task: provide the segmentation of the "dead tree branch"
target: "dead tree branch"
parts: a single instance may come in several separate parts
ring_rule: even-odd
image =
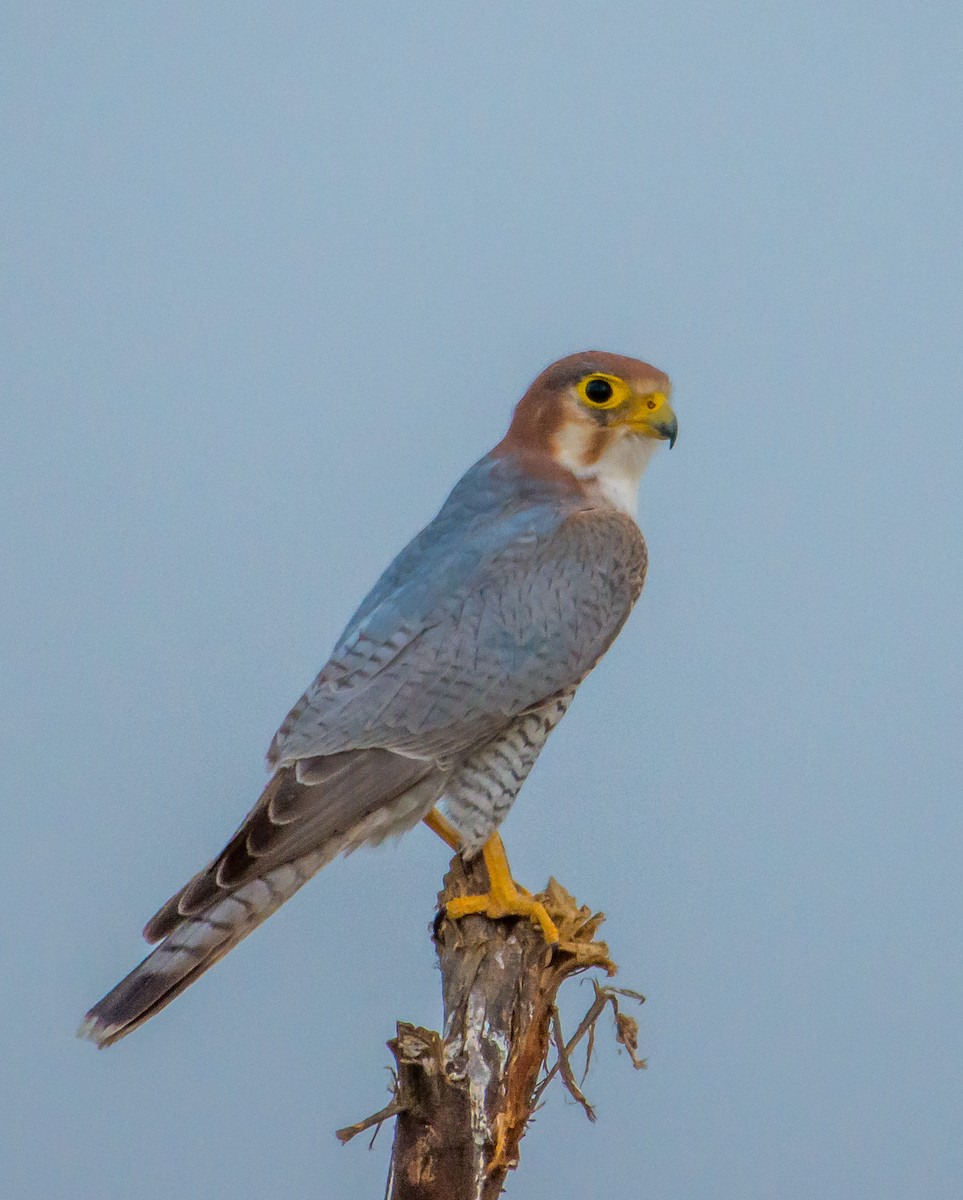
[[[444,1034],[400,1022],[390,1047],[396,1061],[397,1077],[392,1101],[376,1115],[337,1132],[342,1142],[392,1117],[397,1117],[388,1188],[392,1200],[492,1200],[501,1194],[508,1171],[518,1164],[520,1141],[548,1083],[557,1075],[593,1121],[593,1110],[576,1079],[571,1054],[586,1039],[585,1078],[591,1057],[597,1022],[609,1005],[616,1021],[616,1036],[638,1068],[646,1064],[637,1057],[637,1022],[619,1009],[619,996],[642,1002],[640,994],[595,983],[595,1000],[571,1039],[564,1040],[555,999],[563,981],[592,967],[613,975],[616,970],[605,944],[595,938],[604,916],[580,905],[553,879],[540,897],[560,930],[561,944],[549,948],[539,930],[527,920],[495,921],[478,915],[451,922],[442,915],[449,898],[486,891],[487,877],[481,858],[467,864],[456,855],[446,876],[435,933],[443,986]],[[547,1069],[547,1060],[554,1049],[554,1064]]]

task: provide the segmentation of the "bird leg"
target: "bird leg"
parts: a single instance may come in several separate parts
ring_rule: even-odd
[[[483,847],[482,853],[489,876],[489,890],[487,894],[453,898],[446,904],[446,915],[453,920],[472,914],[482,914],[492,919],[516,916],[528,918],[540,927],[547,943],[554,944],[559,943],[559,932],[543,904],[517,887],[513,880],[503,843],[499,835],[494,832]]]
[[[446,904],[446,914],[453,920],[467,915],[480,913],[494,919],[510,916],[528,917],[541,928],[547,942],[554,944],[560,940],[558,930],[542,903],[534,899],[529,891],[514,882],[503,843],[499,835],[495,832],[481,849],[489,876],[490,889],[487,894],[455,898]],[[455,828],[433,808],[423,819],[424,823],[455,851],[461,851],[461,840]]]
[[[423,819],[423,823],[443,840],[452,849],[458,853],[461,849],[461,840],[456,829],[433,807]]]

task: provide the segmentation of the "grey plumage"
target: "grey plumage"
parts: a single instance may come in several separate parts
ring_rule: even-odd
[[[560,720],[577,686],[617,635],[642,587],[646,563],[644,540],[631,517],[593,498],[559,473],[532,473],[515,456],[492,454],[467,471],[434,521],[401,552],[359,607],[320,674],[282,724],[267,755],[275,772],[257,803],[222,853],[163,906],[144,930],[160,946],[88,1013],[82,1032],[102,1046],[115,1041],[153,1015],[252,930],[333,857],[414,826],[439,800],[471,852],[477,850],[503,819],[552,728]]]

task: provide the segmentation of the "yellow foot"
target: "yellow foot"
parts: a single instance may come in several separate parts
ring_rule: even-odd
[[[453,898],[446,904],[446,913],[449,918],[456,919],[473,914],[483,914],[493,919],[515,916],[528,918],[540,927],[547,942],[554,945],[560,941],[558,929],[542,903],[532,898],[531,894],[517,886],[512,879],[504,847],[497,832],[484,845],[482,852],[489,876],[489,890],[487,894]]]

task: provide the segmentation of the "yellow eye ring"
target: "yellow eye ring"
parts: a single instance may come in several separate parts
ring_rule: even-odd
[[[616,376],[602,373],[592,373],[582,378],[576,387],[580,398],[589,408],[596,410],[612,409],[622,404],[629,395],[629,388],[625,381]]]

